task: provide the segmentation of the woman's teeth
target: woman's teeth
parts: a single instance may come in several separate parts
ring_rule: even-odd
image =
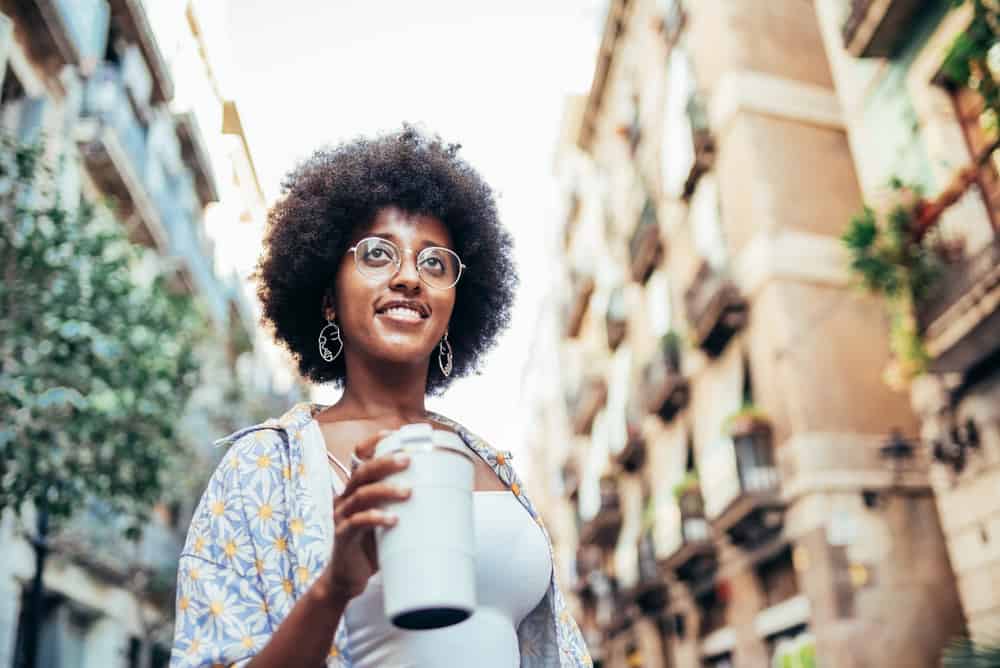
[[[414,321],[418,321],[422,319],[422,316],[416,311],[412,309],[404,307],[392,307],[382,312],[385,314],[395,318]]]

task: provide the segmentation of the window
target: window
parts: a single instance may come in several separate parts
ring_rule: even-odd
[[[683,195],[686,182],[695,159],[695,155],[690,122],[687,112],[687,105],[695,86],[694,78],[689,59],[685,51],[678,46],[671,51],[668,67],[665,117],[662,143],[660,149],[661,155],[664,193],[671,198],[680,199]]]
[[[757,574],[766,598],[766,606],[772,606],[794,597],[799,593],[798,581],[793,564],[791,547],[787,547],[772,558],[759,564],[757,568]]]
[[[672,318],[671,289],[669,276],[667,270],[661,270],[654,273],[647,284],[646,298],[651,332],[655,340],[659,340],[672,329]]]
[[[699,254],[704,257],[712,268],[718,270],[724,267],[727,261],[727,253],[721,218],[718,189],[714,174],[708,173],[700,180],[691,200],[689,216],[694,245]]]

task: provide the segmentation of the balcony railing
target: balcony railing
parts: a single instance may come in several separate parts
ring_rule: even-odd
[[[576,502],[579,496],[580,475],[579,466],[575,457],[571,455],[566,459],[561,468],[561,477],[564,496],[572,502]]]
[[[610,294],[605,317],[605,323],[608,345],[612,351],[616,350],[625,338],[627,331],[627,306],[623,288],[617,286]]]
[[[957,263],[946,265],[932,292],[918,307],[919,324],[926,340],[935,348],[936,340],[947,338],[941,335],[954,328],[963,331],[962,337],[955,337],[945,349],[934,350],[935,356],[930,365],[935,372],[965,372],[981,361],[996,348],[996,333],[1000,327],[1000,310],[997,305],[1000,294],[1000,236],[994,241],[971,257]]]
[[[79,66],[86,73],[91,72],[96,64],[103,58],[106,48],[110,14],[110,8],[106,0],[34,0],[33,4],[37,10],[48,33],[48,37],[65,62]],[[37,47],[43,46],[37,40],[31,39]]]
[[[592,295],[595,287],[593,276],[589,273],[573,271],[570,277],[570,287],[571,293],[565,308],[564,317],[566,336],[572,339],[578,335]]]
[[[660,16],[657,20],[657,27],[662,34],[668,46],[672,46],[676,41],[679,36],[684,24],[686,17],[682,0],[660,0],[659,4]]]
[[[689,388],[687,380],[681,373],[680,347],[677,337],[668,333],[662,340],[658,351],[643,370],[642,381],[642,395],[645,399],[647,411],[658,414],[664,421],[670,422],[686,405],[689,397]]]
[[[919,12],[927,4],[922,0],[851,0],[850,11],[841,29],[845,47],[854,57],[892,57],[902,43],[910,33],[907,29]]]
[[[668,590],[667,585],[660,571],[655,552],[653,532],[650,528],[642,533],[638,542],[637,553],[638,580],[632,592],[632,597],[636,604],[643,613],[650,615],[657,615],[666,607],[668,600]]]
[[[677,579],[693,585],[705,582],[715,573],[717,566],[717,558],[716,551],[711,539],[710,527],[704,516],[703,503],[700,490],[696,485],[681,492],[678,497],[678,506],[680,510],[681,530],[681,543],[679,548],[664,561],[664,567],[675,573]]]
[[[567,398],[567,407],[573,431],[575,435],[584,435],[590,432],[597,412],[605,405],[607,398],[607,384],[604,378],[599,376],[588,376],[577,387],[572,388]]]
[[[703,261],[695,277],[684,296],[687,318],[691,326],[693,336],[698,346],[711,356],[718,356],[732,337],[736,333],[745,325],[748,315],[748,305],[734,284],[710,266],[707,262]]]
[[[137,0],[110,0],[111,12],[116,24],[120,27],[127,42],[137,44],[141,50],[153,79],[152,99],[154,103],[168,101],[172,98],[174,87],[169,68],[156,40],[144,7],[144,3]]]
[[[175,115],[175,124],[177,135],[180,141],[184,161],[194,169],[197,192],[203,205],[218,201],[219,197],[218,188],[207,149],[199,127],[193,112],[186,112]]]
[[[686,106],[686,113],[691,132],[694,159],[684,184],[683,195],[686,200],[693,194],[698,181],[703,174],[711,169],[714,163],[716,150],[714,137],[709,126],[707,109],[704,100],[696,90],[691,95]]]
[[[647,199],[635,229],[629,241],[630,259],[630,270],[633,280],[644,284],[662,259],[664,254],[664,245],[660,232],[654,203]]]
[[[153,205],[146,185],[147,153],[146,130],[134,113],[119,68],[105,64],[98,69],[85,85],[81,114],[80,138],[82,155],[94,180],[103,191],[116,199],[124,218],[135,212],[144,225],[136,231],[136,241],[148,245],[162,247],[166,242],[166,234],[159,216]]]
[[[770,423],[761,418],[753,417],[734,421],[730,428],[736,462],[739,485],[739,493],[712,522],[718,531],[727,533],[734,544],[749,547],[757,546],[780,532],[783,523],[784,505],[780,497],[780,481],[775,461]]]
[[[613,459],[625,472],[634,473],[640,470],[645,463],[647,452],[647,445],[641,430],[640,416],[628,408],[629,414],[626,419],[626,428],[624,436],[624,442],[620,444],[620,448],[613,454]]]
[[[607,550],[613,548],[617,542],[622,526],[623,519],[619,494],[616,481],[611,477],[603,477],[600,482],[601,490],[601,501],[598,513],[581,527],[579,541],[581,545],[595,545]]]

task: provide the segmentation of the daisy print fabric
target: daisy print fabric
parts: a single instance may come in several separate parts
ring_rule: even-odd
[[[330,530],[322,515],[333,509],[316,507],[316,486],[310,484],[304,452],[303,430],[322,405],[300,404],[281,417],[237,432],[218,443],[230,446],[214,473],[193,517],[179,564],[174,641],[170,661],[171,668],[184,668],[245,665],[263,648],[296,602],[325,567],[332,546]],[[586,646],[552,574],[548,592],[517,629],[523,668],[592,666]],[[456,423],[436,414],[430,418],[456,431],[469,448],[490,464],[541,528],[552,550],[548,533],[524,492],[507,452],[498,451]],[[327,667],[351,668],[349,630],[342,621],[334,637],[326,663]],[[329,480],[327,471],[320,471],[321,479]]]

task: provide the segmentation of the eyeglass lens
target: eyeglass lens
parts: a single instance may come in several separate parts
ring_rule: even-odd
[[[384,239],[375,237],[365,239],[358,243],[355,252],[356,265],[361,273],[372,278],[387,278],[396,272],[401,265],[401,253],[394,243]],[[457,254],[447,249],[439,247],[428,247],[419,252],[417,256],[417,270],[420,277],[430,287],[445,289],[452,287],[458,280],[462,266]]]

